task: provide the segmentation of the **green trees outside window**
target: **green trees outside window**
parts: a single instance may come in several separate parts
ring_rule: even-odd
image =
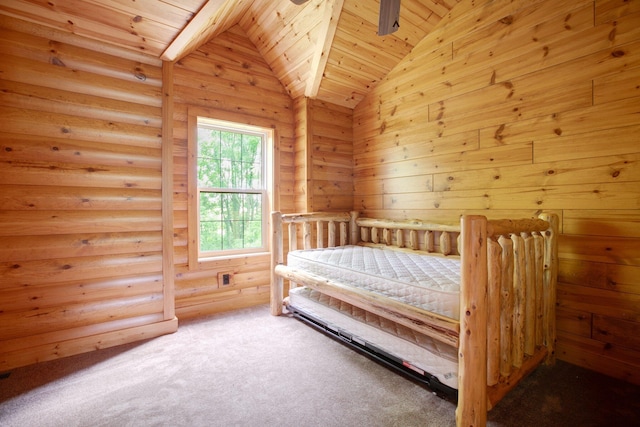
[[[264,247],[263,236],[263,212],[266,192],[264,166],[265,134],[225,128],[199,121],[197,135],[198,146],[197,167],[199,203],[200,240],[200,252],[241,250]]]

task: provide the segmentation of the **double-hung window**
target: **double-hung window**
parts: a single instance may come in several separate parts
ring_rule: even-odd
[[[272,130],[248,125],[220,121],[197,116],[196,143],[194,149],[197,180],[196,186],[197,230],[198,259],[202,258],[268,251],[267,230],[269,206],[270,171],[268,167],[269,149],[272,138]]]

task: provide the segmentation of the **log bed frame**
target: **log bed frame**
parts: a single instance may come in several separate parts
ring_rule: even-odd
[[[489,220],[484,216],[462,215],[459,225],[432,224],[417,220],[400,221],[360,218],[357,212],[289,214],[274,212],[272,216],[272,266],[271,315],[282,315],[285,279],[290,280],[290,286],[304,285],[396,322],[458,348],[458,399],[456,413],[456,426],[484,426],[490,409],[540,363],[553,364],[556,334],[555,317],[558,217],[554,214],[542,213],[537,219]],[[460,316],[457,320],[433,313],[285,265],[284,224],[288,224],[288,249],[296,250],[300,236],[304,249],[341,246],[355,244],[429,253],[436,256],[460,257],[461,261]],[[316,244],[312,245],[313,233]]]

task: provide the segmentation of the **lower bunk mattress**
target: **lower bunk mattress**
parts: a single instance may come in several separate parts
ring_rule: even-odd
[[[413,330],[307,287],[298,287],[290,290],[287,306],[288,311],[348,342],[379,359],[378,355],[382,355],[382,361],[389,365],[397,364],[404,372],[417,373],[419,381],[426,382],[432,390],[443,392],[450,397],[454,397],[457,387],[457,376],[458,366],[457,349]],[[422,378],[431,378],[427,382]]]

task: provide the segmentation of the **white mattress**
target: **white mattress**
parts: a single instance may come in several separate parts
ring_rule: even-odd
[[[357,246],[340,247],[324,249],[296,250],[288,253],[287,262],[289,266],[295,267],[356,287],[384,295],[395,300],[455,319],[459,319],[459,302],[460,260],[456,258],[448,258],[401,251],[387,250],[375,247]]]
[[[442,383],[457,390],[457,352],[455,348],[386,319],[353,306],[349,304],[316,291],[305,287],[298,287],[290,290],[289,303],[290,307],[294,307],[311,316],[324,321],[334,330],[347,331],[355,342],[371,344],[402,360],[404,365],[421,373],[428,373],[434,376]]]

